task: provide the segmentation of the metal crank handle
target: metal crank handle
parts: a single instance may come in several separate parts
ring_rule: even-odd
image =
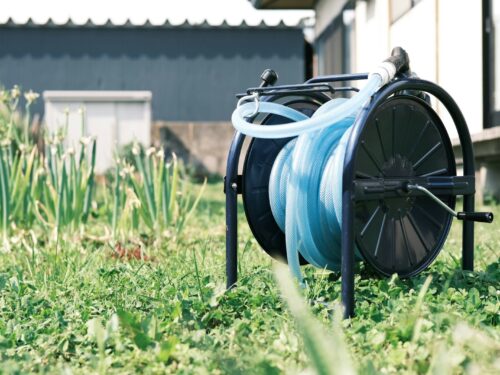
[[[494,219],[494,216],[492,212],[457,212],[452,209],[426,188],[422,186],[415,184],[408,184],[406,187],[408,191],[417,190],[422,192],[438,204],[444,209],[459,220],[466,221],[483,222],[488,223],[492,223]]]
[[[479,222],[492,223],[494,218],[494,216],[492,212],[457,212],[457,219],[465,221],[472,221]]]

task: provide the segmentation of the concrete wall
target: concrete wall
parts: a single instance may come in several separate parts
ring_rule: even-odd
[[[153,93],[152,109],[154,120],[183,121],[228,121],[235,104],[234,94],[250,86],[258,85],[260,73],[266,68],[274,68],[279,74],[281,83],[294,83],[304,81],[304,36],[299,28],[183,28],[69,27],[12,27],[2,26],[0,30],[0,84],[10,87],[15,84],[40,92],[47,90],[147,90]],[[43,105],[40,100],[34,110],[39,113],[43,112]]]
[[[472,135],[472,139],[474,146],[476,165],[476,190],[479,202],[484,197],[494,197],[500,201],[500,127],[494,127]],[[462,154],[458,140],[455,140],[453,146],[458,165],[462,163]]]
[[[224,177],[225,173],[227,155],[234,133],[234,129],[230,122],[154,122],[152,137],[155,141],[156,146],[163,145],[167,154],[174,152],[188,165],[195,169],[197,174],[204,176],[216,174]],[[244,157],[240,159],[240,165],[242,165]],[[245,155],[245,148],[241,154]]]

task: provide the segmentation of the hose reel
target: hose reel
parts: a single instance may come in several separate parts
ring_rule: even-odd
[[[253,138],[249,145],[244,162],[242,177],[242,195],[245,214],[250,228],[259,245],[273,258],[281,260],[286,259],[286,246],[284,233],[278,226],[273,216],[269,201],[269,179],[274,162],[278,154],[282,149],[293,138],[270,139]],[[330,98],[321,96],[317,98],[296,98],[286,101],[286,105],[310,116],[322,105]],[[284,123],[288,119],[275,115],[269,115],[262,120],[261,125],[270,126]],[[305,260],[301,257],[301,264],[307,264]]]
[[[354,262],[356,257],[361,258],[382,275],[398,274],[402,277],[414,276],[429,266],[438,254],[446,239],[454,216],[464,221],[463,244],[463,267],[471,270],[473,266],[473,221],[492,222],[492,213],[474,213],[474,164],[472,146],[466,123],[452,98],[437,85],[417,78],[410,73],[407,55],[400,49],[396,49],[392,56],[376,71],[382,78],[381,88],[374,91],[367,103],[363,102],[341,140],[336,140],[334,151],[338,148],[342,158],[327,183],[326,190],[332,189],[337,197],[335,214],[339,223],[338,244],[334,246],[334,235],[322,240],[332,244],[330,252],[324,255],[339,261],[327,263],[327,268],[342,270],[342,298],[346,308],[346,317],[354,314]],[[236,283],[236,196],[241,192],[247,221],[258,243],[267,253],[276,258],[285,259],[290,256],[289,239],[277,222],[270,203],[270,177],[277,158],[297,141],[290,137],[272,139],[253,138],[248,148],[242,173],[238,175],[237,167],[244,136],[241,132],[236,132],[228,158],[227,174],[225,183],[227,234],[226,244],[228,288]],[[260,96],[260,111],[269,110],[270,114],[262,118],[252,113],[248,122],[258,122],[267,130],[290,122],[291,115],[265,103],[281,101],[282,105],[312,119],[304,124],[319,125],[326,117],[322,114],[339,112],[332,103],[338,91],[357,91],[351,87],[334,88],[332,83],[366,79],[370,77],[366,73],[317,77],[301,85],[267,86],[266,79],[260,87],[247,89],[247,94]],[[429,94],[434,95],[447,108],[459,133],[464,157],[464,176],[457,176],[454,154],[449,137],[441,119],[426,100]],[[464,195],[464,212],[455,213],[456,195]],[[318,194],[314,188],[305,195]],[[308,262],[300,256],[300,265]],[[273,76],[268,70],[262,77]],[[323,120],[313,121],[316,115]],[[320,138],[315,144],[322,145]]]

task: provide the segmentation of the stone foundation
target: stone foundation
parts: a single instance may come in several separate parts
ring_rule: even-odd
[[[163,145],[167,154],[173,152],[189,166],[194,168],[194,172],[198,175],[205,176],[217,175],[224,176],[225,172],[227,155],[232,139],[234,133],[234,129],[230,122],[154,122],[152,130],[152,137],[153,143],[157,146]],[[243,161],[244,160],[240,160],[240,165]]]
[[[493,127],[471,136],[474,148],[476,167],[476,194],[478,202],[482,203],[486,197],[500,201],[500,127]],[[462,159],[462,154],[458,140],[453,140],[453,146],[457,161],[457,167],[461,169]]]
[[[230,122],[154,122],[152,129],[152,139],[155,146],[164,145],[167,153],[175,152],[188,166],[192,167],[197,175],[204,176],[225,176],[227,154],[233,137],[234,130]],[[482,202],[484,197],[493,197],[500,202],[500,126],[485,130],[480,133],[472,135],[476,161],[476,187],[478,202]],[[457,138],[452,142],[457,161],[457,168],[461,170],[461,152],[459,142]],[[243,156],[240,161],[240,171],[245,157],[247,141],[242,152]]]

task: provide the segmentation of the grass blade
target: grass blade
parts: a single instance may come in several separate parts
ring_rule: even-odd
[[[281,264],[275,266],[275,274],[280,290],[286,301],[289,309],[296,323],[303,340],[305,348],[317,373],[323,375],[352,375],[356,374],[347,345],[344,340],[341,327],[337,320],[341,317],[334,320],[334,328],[330,331],[328,337],[325,333],[325,328],[314,318],[304,300],[301,296],[295,282],[290,275],[288,268]]]

